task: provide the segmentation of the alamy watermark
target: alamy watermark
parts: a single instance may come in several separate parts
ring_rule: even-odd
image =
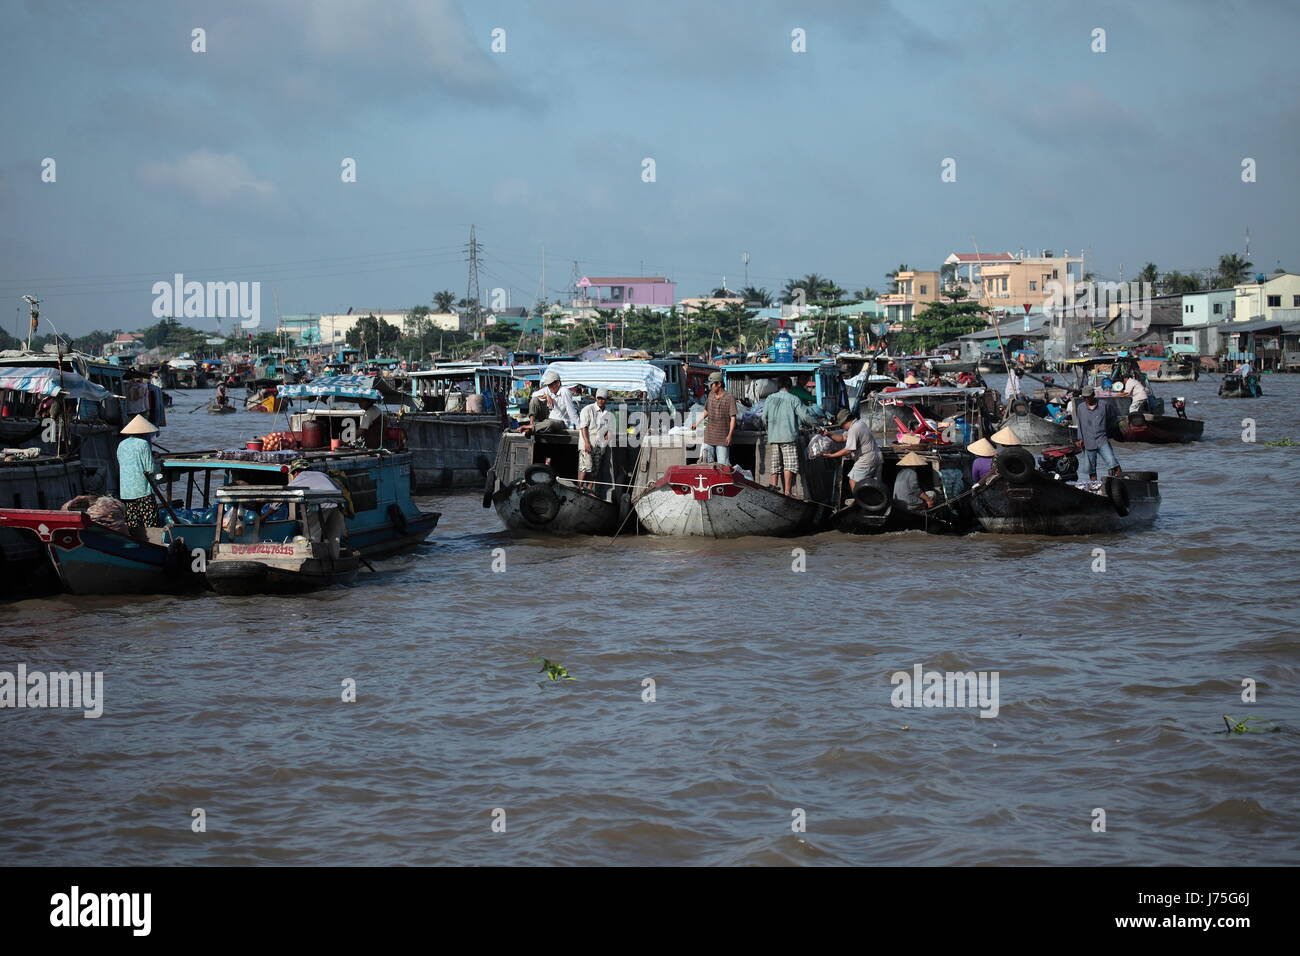
[[[257,328],[260,324],[260,281],[212,282],[185,281],[183,274],[177,273],[171,282],[159,281],[154,283],[151,290],[155,297],[152,308],[153,317],[160,319],[174,317],[215,319],[220,318],[239,318],[244,320],[244,328]]]
[[[28,671],[26,664],[17,664],[14,671],[0,671],[0,708],[36,709],[59,708],[82,709],[84,718],[93,719],[102,716],[104,703],[103,686],[103,672],[56,672]]]
[[[980,708],[980,718],[997,717],[999,710],[999,671],[959,672],[923,672],[922,664],[916,664],[911,672],[897,671],[892,674],[890,680],[895,687],[891,695],[891,703],[895,708],[916,707]]]

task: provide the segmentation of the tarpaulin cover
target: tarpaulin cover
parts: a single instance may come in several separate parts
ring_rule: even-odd
[[[577,384],[592,388],[606,388],[612,391],[633,392],[645,392],[649,398],[656,398],[662,393],[667,376],[662,369],[647,362],[629,361],[566,362],[553,362],[547,366],[546,372],[556,372],[564,386]]]
[[[112,395],[109,390],[91,382],[79,374],[51,368],[11,368],[0,375],[0,389],[32,393],[44,396],[51,396],[61,393],[80,400],[101,401]]]
[[[310,382],[278,386],[277,395],[286,398],[319,398],[370,399],[389,403],[400,402],[414,404],[409,396],[390,387],[380,376],[351,374],[319,377]]]

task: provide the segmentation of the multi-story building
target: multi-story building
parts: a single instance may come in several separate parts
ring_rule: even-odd
[[[1235,322],[1273,321],[1289,321],[1300,318],[1300,275],[1279,271],[1261,283],[1258,277],[1251,282],[1237,285],[1235,289]]]
[[[1172,344],[1192,350],[1199,355],[1216,355],[1221,349],[1220,327],[1235,320],[1236,289],[1216,289],[1183,294],[1181,298],[1181,312],[1182,324],[1172,330]]]
[[[581,293],[573,302],[574,307],[608,309],[629,306],[633,308],[650,307],[671,307],[676,301],[676,284],[665,277],[644,277],[582,277],[577,284]]]
[[[965,288],[969,297],[987,308],[1020,309],[1025,304],[1041,306],[1049,296],[1055,282],[1064,288],[1083,281],[1083,257],[1055,256],[1045,251],[1039,256],[1007,253],[952,253],[945,259],[944,266],[954,266],[954,277],[948,284],[951,288]]]
[[[940,300],[940,272],[928,270],[909,270],[898,272],[894,278],[896,291],[878,296],[877,303],[884,311],[886,320],[891,326],[905,324],[925,309],[926,304]]]

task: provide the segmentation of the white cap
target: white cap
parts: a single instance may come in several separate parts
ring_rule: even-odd
[[[559,374],[553,370],[547,370],[543,375],[540,382],[541,385],[545,386],[560,380]]]
[[[598,388],[595,394],[595,398],[608,398],[609,393],[607,388]]]

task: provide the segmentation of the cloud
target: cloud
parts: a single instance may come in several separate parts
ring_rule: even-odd
[[[220,154],[201,148],[170,163],[153,161],[140,166],[140,179],[148,185],[184,190],[205,205],[217,205],[239,197],[268,198],[276,191],[271,183],[257,179],[242,158],[231,153]]]

